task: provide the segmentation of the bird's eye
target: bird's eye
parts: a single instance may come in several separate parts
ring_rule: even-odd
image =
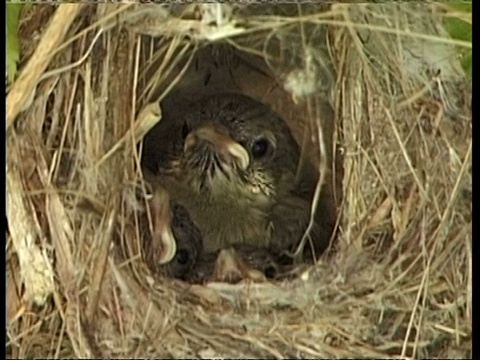
[[[181,265],[185,265],[189,262],[190,258],[189,252],[185,249],[179,249],[176,254],[176,261]]]
[[[185,122],[182,127],[181,132],[183,140],[184,139],[186,138],[190,131],[190,128],[187,122]]]
[[[253,142],[251,149],[252,153],[252,156],[257,159],[261,158],[265,156],[269,150],[270,146],[270,142],[267,139],[263,138],[259,138]]]

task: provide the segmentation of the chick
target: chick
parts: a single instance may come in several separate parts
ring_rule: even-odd
[[[216,281],[237,282],[243,280],[263,281],[267,279],[282,279],[287,278],[292,270],[292,266],[283,266],[278,261],[278,257],[267,248],[243,244],[237,244],[231,247],[208,253],[202,253],[197,259],[190,272],[186,274],[184,279],[190,282],[197,283],[201,283],[211,281]]]
[[[300,150],[284,120],[267,106],[245,95],[224,93],[205,96],[177,98],[163,104],[163,120],[145,137],[142,162],[146,180],[160,184],[168,192],[173,200],[185,208],[193,221],[200,231],[205,252],[213,252],[238,244],[243,244],[272,249],[275,253],[295,251],[310,222],[311,202],[317,178],[312,166],[307,166],[300,177],[295,177],[300,155]],[[309,235],[310,241],[305,248],[309,255],[319,256],[328,246],[334,223],[334,211],[323,194]]]
[[[148,224],[146,215],[143,219],[144,221],[142,228],[145,229],[143,240],[144,254],[147,264],[154,273],[165,274],[171,277],[177,278],[185,280],[197,263],[198,259],[202,255],[203,247],[201,234],[199,230],[192,221],[186,209],[182,206],[171,200],[168,194],[163,188],[157,186],[153,188],[153,193],[148,201],[148,205],[151,217],[151,229]]]

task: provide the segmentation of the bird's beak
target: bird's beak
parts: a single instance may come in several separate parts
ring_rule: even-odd
[[[218,153],[228,157],[232,157],[239,167],[244,170],[248,167],[250,159],[247,150],[241,145],[232,139],[228,134],[226,130],[219,126],[214,124],[206,124],[195,129],[189,133],[185,140],[184,147],[184,151],[188,151],[190,149],[201,140],[205,141],[213,145]]]
[[[153,227],[152,236],[152,244],[159,255],[157,260],[160,265],[170,262],[175,256],[177,248],[176,241],[171,228],[171,221],[172,217],[168,193],[164,190],[159,188],[154,190],[153,197],[149,202],[152,218]]]
[[[217,258],[212,276],[209,280],[212,282],[230,282],[234,283],[242,280],[263,281],[266,279],[263,273],[248,266],[246,264],[236,251],[232,247],[227,249],[222,249]]]

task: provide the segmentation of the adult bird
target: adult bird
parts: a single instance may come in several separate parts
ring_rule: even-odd
[[[308,227],[311,215],[311,202],[317,179],[316,173],[311,166],[307,166],[299,178],[296,173],[301,151],[284,120],[267,106],[245,95],[232,93],[223,93],[204,96],[172,97],[162,104],[163,118],[155,128],[145,137],[142,161],[145,177],[152,185],[164,188],[173,200],[185,208],[202,235],[204,252],[212,252],[237,244],[270,248],[273,254],[294,253]],[[323,191],[305,247],[305,254],[319,256],[328,246],[335,222],[334,209]],[[281,256],[289,261],[292,256]]]

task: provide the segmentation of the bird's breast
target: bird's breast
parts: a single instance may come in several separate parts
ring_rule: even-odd
[[[222,202],[215,202],[206,204],[191,204],[193,221],[197,224],[203,236],[205,249],[207,251],[214,251],[235,244],[241,244],[264,245],[268,242],[268,221],[267,214],[260,209],[253,207],[243,206],[243,204],[238,204]]]
[[[232,245],[242,243],[256,245],[265,245],[269,238],[269,230],[268,205],[261,198],[248,197],[238,193],[230,194],[226,192],[215,196],[200,193],[180,182],[167,180],[162,183],[173,200],[185,207],[191,218],[202,234],[205,251],[212,251]]]

